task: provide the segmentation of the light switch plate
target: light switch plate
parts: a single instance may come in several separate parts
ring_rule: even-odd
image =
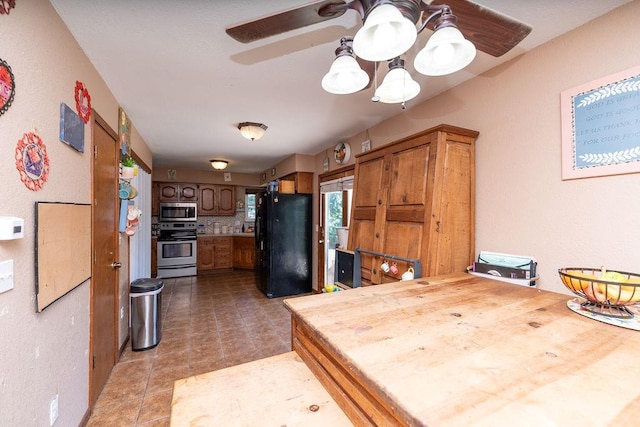
[[[13,272],[13,260],[9,260],[0,263],[0,294],[7,291],[13,289],[14,285]]]

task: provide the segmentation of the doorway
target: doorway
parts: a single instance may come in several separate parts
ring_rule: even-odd
[[[117,299],[119,258],[118,235],[118,164],[119,166],[117,135],[96,112],[92,110],[93,163],[92,178],[92,248],[94,256],[90,297],[90,328],[89,405],[93,407],[108,378],[117,359]]]
[[[319,249],[322,253],[320,258],[324,261],[318,265],[323,266],[319,275],[319,286],[335,283],[334,269],[335,267],[335,252],[340,243],[338,229],[343,228],[348,228],[353,190],[353,175],[352,175],[319,183],[320,185],[321,228],[323,236]],[[347,249],[346,245],[343,241],[342,249]]]

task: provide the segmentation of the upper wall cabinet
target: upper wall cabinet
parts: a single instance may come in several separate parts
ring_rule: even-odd
[[[474,258],[475,149],[474,144],[479,132],[446,125],[441,125],[371,151],[360,154],[356,158],[353,202],[348,247],[352,249],[358,248],[379,253],[411,259],[420,259],[423,277],[465,270]],[[381,270],[382,257],[362,254],[361,263],[362,285],[397,281],[410,265],[398,262],[399,272],[395,275]]]
[[[235,187],[231,186],[208,184],[201,184],[198,186],[199,192],[198,215],[235,215],[235,210],[236,206],[235,199]]]
[[[190,202],[194,202],[198,200],[198,188],[197,184],[187,183],[163,183],[165,182],[159,184],[158,191],[159,201],[164,202],[176,202],[181,201]]]

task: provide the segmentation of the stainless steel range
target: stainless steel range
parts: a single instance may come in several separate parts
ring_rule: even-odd
[[[164,222],[160,224],[157,251],[157,264],[158,266],[157,277],[162,278],[190,276],[195,276],[197,273],[197,249],[196,222]]]

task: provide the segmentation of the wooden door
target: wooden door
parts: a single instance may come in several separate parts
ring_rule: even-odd
[[[179,201],[179,188],[178,184],[174,183],[159,183],[159,201],[166,202],[175,202]]]
[[[385,158],[384,153],[380,153],[379,155],[356,165],[355,172],[356,177],[353,197],[352,220],[350,227],[348,248],[357,248],[379,252],[383,249],[384,236],[383,232],[384,228],[376,224],[376,220],[381,223],[385,215],[387,192],[387,185],[383,183],[387,180],[388,162]],[[380,283],[375,277],[378,273],[375,267],[377,259],[369,254],[362,254],[361,261],[363,283],[371,282]]]
[[[116,361],[118,348],[117,343],[117,292],[119,259],[118,242],[118,198],[117,194],[118,178],[118,146],[116,133],[93,111],[94,120],[92,128],[94,152],[93,172],[92,241],[94,256],[92,272],[90,302],[90,378],[89,392],[90,406],[93,407]]]
[[[428,238],[428,230],[425,223],[425,215],[429,213],[431,204],[426,202],[431,200],[433,191],[429,183],[433,181],[433,171],[429,161],[432,144],[435,140],[431,134],[431,138],[418,138],[410,147],[404,147],[390,154],[390,178],[387,202],[384,217],[383,227],[384,241],[379,252],[412,259],[422,259],[422,251]],[[396,275],[386,274],[379,270],[379,283],[397,281],[402,273],[407,270],[409,264],[403,261],[397,261],[399,271]]]
[[[198,200],[198,188],[197,184],[179,184],[178,191],[179,189],[179,200],[186,202],[194,202]]]
[[[159,184],[153,181],[152,185],[151,206],[151,211],[152,209],[151,215],[154,216],[158,216],[159,214]]]
[[[200,237],[197,241],[197,269],[202,271],[214,269],[214,237]]]
[[[218,186],[218,206],[217,215],[235,215],[235,187],[231,186]]]
[[[216,191],[216,186],[203,184],[199,186],[198,215],[216,215],[216,204],[217,200]]]

